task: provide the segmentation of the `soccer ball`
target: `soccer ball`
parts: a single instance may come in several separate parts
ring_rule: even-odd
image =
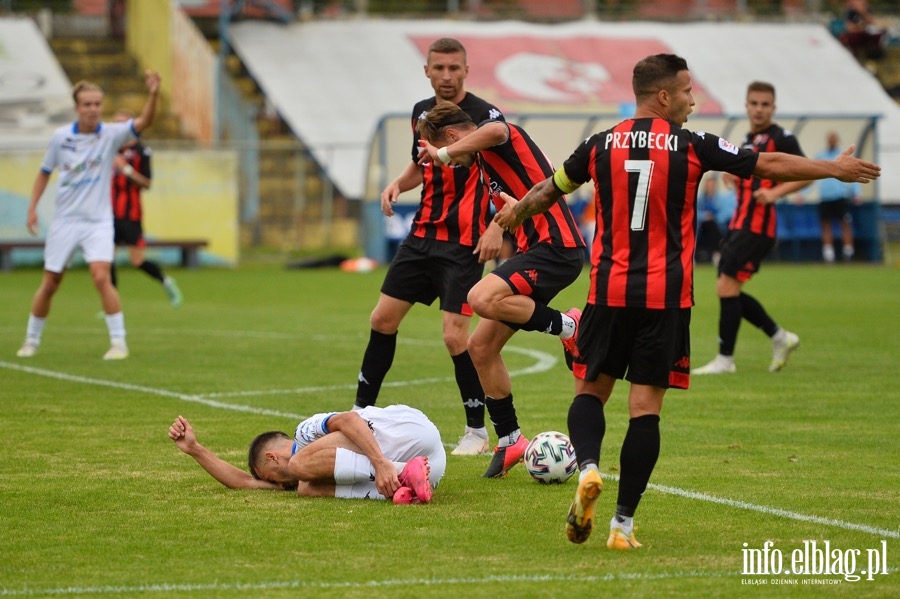
[[[569,439],[565,434],[555,431],[548,431],[537,434],[530,442],[525,450],[524,459],[525,466],[530,475],[537,481],[544,484],[563,484],[577,471],[577,463],[574,449]]]

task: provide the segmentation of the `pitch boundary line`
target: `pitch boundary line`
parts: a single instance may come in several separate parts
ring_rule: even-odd
[[[173,584],[169,583],[123,586],[62,587],[53,589],[28,588],[24,589],[0,589],[0,597],[51,595],[110,594],[130,594],[160,592],[231,591],[254,591],[300,589],[314,590],[351,589],[369,589],[393,587],[472,585],[496,583],[589,582],[646,581],[686,578],[721,578],[727,576],[740,576],[732,572],[723,572],[693,570],[647,574],[611,573],[600,576],[513,575],[505,576],[490,576],[479,578],[413,579],[393,579],[358,582],[312,582],[296,580],[253,583],[215,583]]]
[[[255,414],[288,418],[299,421],[307,416],[294,414],[263,408],[221,402],[201,396],[184,394],[150,387],[87,377],[32,367],[4,361],[0,361],[0,367],[54,379],[139,392],[200,404],[219,409],[223,409]],[[891,538],[900,538],[900,530],[886,529],[834,519],[808,515],[772,507],[754,504],[738,500],[717,497],[704,493],[651,483],[647,487],[663,493],[690,499],[698,500],[740,509],[773,515],[804,522],[808,522]],[[605,478],[618,481],[618,475],[603,474]]]

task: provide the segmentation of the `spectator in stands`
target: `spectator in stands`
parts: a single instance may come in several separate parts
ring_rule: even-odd
[[[737,181],[737,207],[731,220],[718,265],[717,293],[720,303],[719,334],[719,352],[711,362],[692,371],[696,375],[735,373],[734,352],[741,320],[745,319],[765,333],[771,339],[773,356],[769,368],[769,372],[776,372],[785,366],[790,353],[799,346],[799,337],[776,324],[759,301],[743,291],[743,286],[759,269],[763,260],[774,246],[776,237],[776,213],[774,202],[809,185],[811,181],[797,181],[782,183],[754,175]],[[758,152],[780,152],[800,156],[804,155],[796,138],[792,133],[773,122],[775,111],[775,87],[769,83],[756,81],[748,85],[745,104],[750,128],[740,147]]]
[[[77,119],[75,123],[58,128],[53,134],[34,184],[27,215],[27,226],[32,235],[39,233],[37,206],[48,184],[52,171],[58,167],[55,211],[46,236],[43,279],[34,297],[27,326],[25,342],[17,353],[18,357],[29,358],[37,353],[53,297],[60,285],[72,254],[80,247],[88,264],[94,285],[100,294],[111,344],[103,359],[118,360],[128,356],[124,318],[118,293],[111,281],[110,270],[115,250],[112,206],[110,200],[110,184],[115,156],[124,143],[135,138],[153,122],[160,82],[159,73],[146,70],[145,75],[148,97],[140,115],[123,123],[101,123],[103,92],[96,83],[83,80],[74,85],[73,94]]]
[[[884,57],[889,35],[887,30],[876,22],[867,0],[847,0],[843,14],[844,30],[841,36],[842,43],[859,59],[865,59],[876,60]]]
[[[718,206],[717,202],[718,192],[716,175],[710,173],[705,176],[698,197],[698,224],[695,257],[696,262],[712,262],[715,266],[719,263],[722,234],[717,218],[718,214]]]
[[[860,185],[856,183],[845,183],[835,179],[825,179],[818,182],[820,199],[819,212],[822,230],[822,251],[823,259],[828,263],[834,263],[836,255],[835,253],[833,228],[835,223],[840,225],[842,237],[842,255],[844,260],[852,260],[854,253],[854,243],[852,221],[850,210],[851,206],[860,201]],[[827,147],[816,155],[816,158],[832,160],[841,153],[838,134],[832,131],[827,134]]]

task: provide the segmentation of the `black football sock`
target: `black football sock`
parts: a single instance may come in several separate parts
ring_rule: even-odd
[[[489,416],[498,437],[502,437],[506,436],[520,428],[517,420],[512,393],[505,397],[497,399],[485,396],[485,402]]]
[[[138,267],[142,270],[148,274],[148,275],[162,283],[164,282],[164,275],[160,267],[156,263],[151,261],[146,260]]]
[[[650,414],[631,419],[620,453],[620,476],[616,514],[632,518],[645,491],[660,452],[660,439],[659,422],[661,418],[657,415]]]
[[[363,408],[375,404],[384,379],[392,364],[396,350],[397,334],[383,334],[371,329],[369,342],[365,351],[363,360],[358,377],[358,385],[355,403],[357,407]]]
[[[485,424],[485,414],[484,393],[476,370],[468,351],[452,357],[455,372],[455,376],[465,410],[467,425],[472,428],[483,428]]]
[[[768,314],[762,304],[752,296],[742,292],[740,296],[742,313],[743,318],[764,332],[767,336],[772,337],[778,330],[778,326]]]
[[[728,297],[724,298],[720,298],[719,343],[719,353],[724,356],[733,356],[742,316],[740,297]]]
[[[112,286],[117,288],[117,271],[116,267],[115,262],[112,262],[110,268],[110,277]]]
[[[560,312],[551,308],[547,305],[535,302],[535,309],[532,315],[528,321],[520,326],[520,330],[531,331],[538,331],[558,336],[562,330],[562,317]]]
[[[581,470],[588,464],[599,465],[601,447],[606,428],[604,408],[603,404],[598,397],[588,394],[581,394],[575,397],[569,409],[567,417],[569,436],[575,451],[577,461]]]

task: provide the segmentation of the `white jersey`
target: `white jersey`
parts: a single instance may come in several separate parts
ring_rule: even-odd
[[[391,461],[406,461],[418,455],[428,456],[430,461],[442,462],[444,452],[439,433],[436,428],[420,410],[399,404],[383,408],[370,406],[358,411],[359,416],[367,423],[384,455]],[[314,415],[300,423],[295,432],[293,454],[314,441],[329,434],[327,425],[328,419],[338,412],[328,412]],[[432,464],[433,472],[437,464]]]
[[[123,144],[138,137],[133,127],[133,118],[124,123],[100,123],[93,133],[79,133],[77,122],[57,129],[52,136],[40,170],[49,175],[55,169],[59,169],[57,184],[54,220],[72,220],[98,222],[108,221],[112,227],[111,182],[114,158]]]
[[[446,471],[446,454],[437,428],[421,411],[401,404],[381,408],[370,406],[356,412],[370,428],[384,456],[389,460],[396,463],[406,462],[417,456],[427,456],[429,465],[429,477],[432,487],[436,487]],[[315,414],[299,424],[295,433],[292,455],[316,440],[329,434],[328,419],[338,412]],[[373,480],[349,484],[336,484],[334,497],[385,499],[379,492]]]

